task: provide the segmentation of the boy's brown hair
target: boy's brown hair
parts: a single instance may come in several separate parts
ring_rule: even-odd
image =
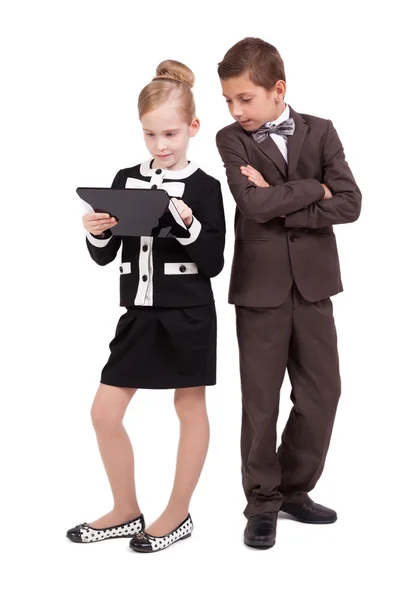
[[[218,65],[218,74],[221,80],[225,80],[234,77],[238,77],[247,72],[253,84],[263,87],[267,90],[271,90],[278,80],[286,81],[284,65],[282,58],[276,48],[272,45],[259,38],[248,37],[241,40],[228,50],[223,59]]]

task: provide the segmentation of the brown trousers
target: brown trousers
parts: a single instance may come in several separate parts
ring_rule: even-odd
[[[341,391],[337,339],[331,300],[327,299],[311,303],[302,298],[294,284],[289,296],[281,306],[272,308],[257,308],[236,306],[236,317],[239,348],[243,408],[241,442],[243,487],[248,503],[244,513],[247,518],[260,513],[278,511],[283,500],[300,501],[303,494],[313,489],[322,472],[331,436],[337,406]],[[292,388],[291,399],[293,406],[283,433],[280,447],[276,449],[277,438],[276,427],[278,415],[280,391],[287,367]]]

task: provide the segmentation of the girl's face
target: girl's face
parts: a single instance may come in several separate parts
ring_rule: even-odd
[[[185,168],[188,162],[186,156],[187,148],[190,138],[197,134],[200,124],[198,119],[194,118],[190,126],[187,123],[183,122],[175,103],[171,102],[166,102],[154,110],[143,115],[141,121],[144,133],[145,142],[148,149],[154,160],[152,168],[158,168],[172,170],[179,170]]]

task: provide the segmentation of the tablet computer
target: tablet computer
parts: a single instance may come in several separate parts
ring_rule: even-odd
[[[124,236],[177,237],[188,238],[190,234],[173,202],[169,197],[166,191],[161,189],[120,189],[85,187],[78,187],[76,191],[83,202],[87,211],[103,212],[109,214],[117,219],[117,224],[110,229],[115,235]]]

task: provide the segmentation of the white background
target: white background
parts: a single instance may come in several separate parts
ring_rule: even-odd
[[[392,2],[204,2],[38,1],[4,3],[0,14],[3,82],[1,118],[2,272],[2,400],[1,409],[2,507],[1,542],[8,556],[3,598],[39,597],[45,599],[126,597],[169,598],[266,597],[308,599],[395,597],[395,553],[398,548],[399,325],[398,314],[399,203],[398,180],[398,65],[393,56],[399,49]],[[343,392],[324,474],[311,497],[337,510],[340,518],[334,526],[309,526],[279,518],[277,545],[267,552],[252,551],[242,544],[244,499],[240,476],[240,387],[233,306],[226,303],[232,253],[234,204],[214,141],[217,130],[232,122],[218,83],[217,64],[231,45],[247,35],[261,37],[277,46],[285,62],[288,87],[287,100],[296,110],[331,119],[340,134],[350,166],[363,193],[363,209],[358,223],[336,227],[345,292],[333,299],[339,339]],[[191,507],[196,531],[190,540],[153,556],[132,553],[125,539],[90,545],[74,545],[65,538],[65,530],[80,522],[94,520],[111,509],[111,497],[88,414],[119,314],[118,260],[103,269],[91,261],[85,246],[77,186],[109,186],[118,169],[136,164],[148,158],[136,109],[138,92],[150,81],[159,62],[170,57],[186,63],[196,74],[195,97],[202,130],[190,145],[189,158],[223,183],[228,233],[225,271],[213,282],[219,319],[218,386],[207,389],[212,435],[208,459]],[[172,485],[178,430],[170,392],[141,391],[132,402],[125,423],[135,446],[138,495],[148,524],[162,512]],[[289,385],[286,379],[281,396],[280,432],[290,410]]]

